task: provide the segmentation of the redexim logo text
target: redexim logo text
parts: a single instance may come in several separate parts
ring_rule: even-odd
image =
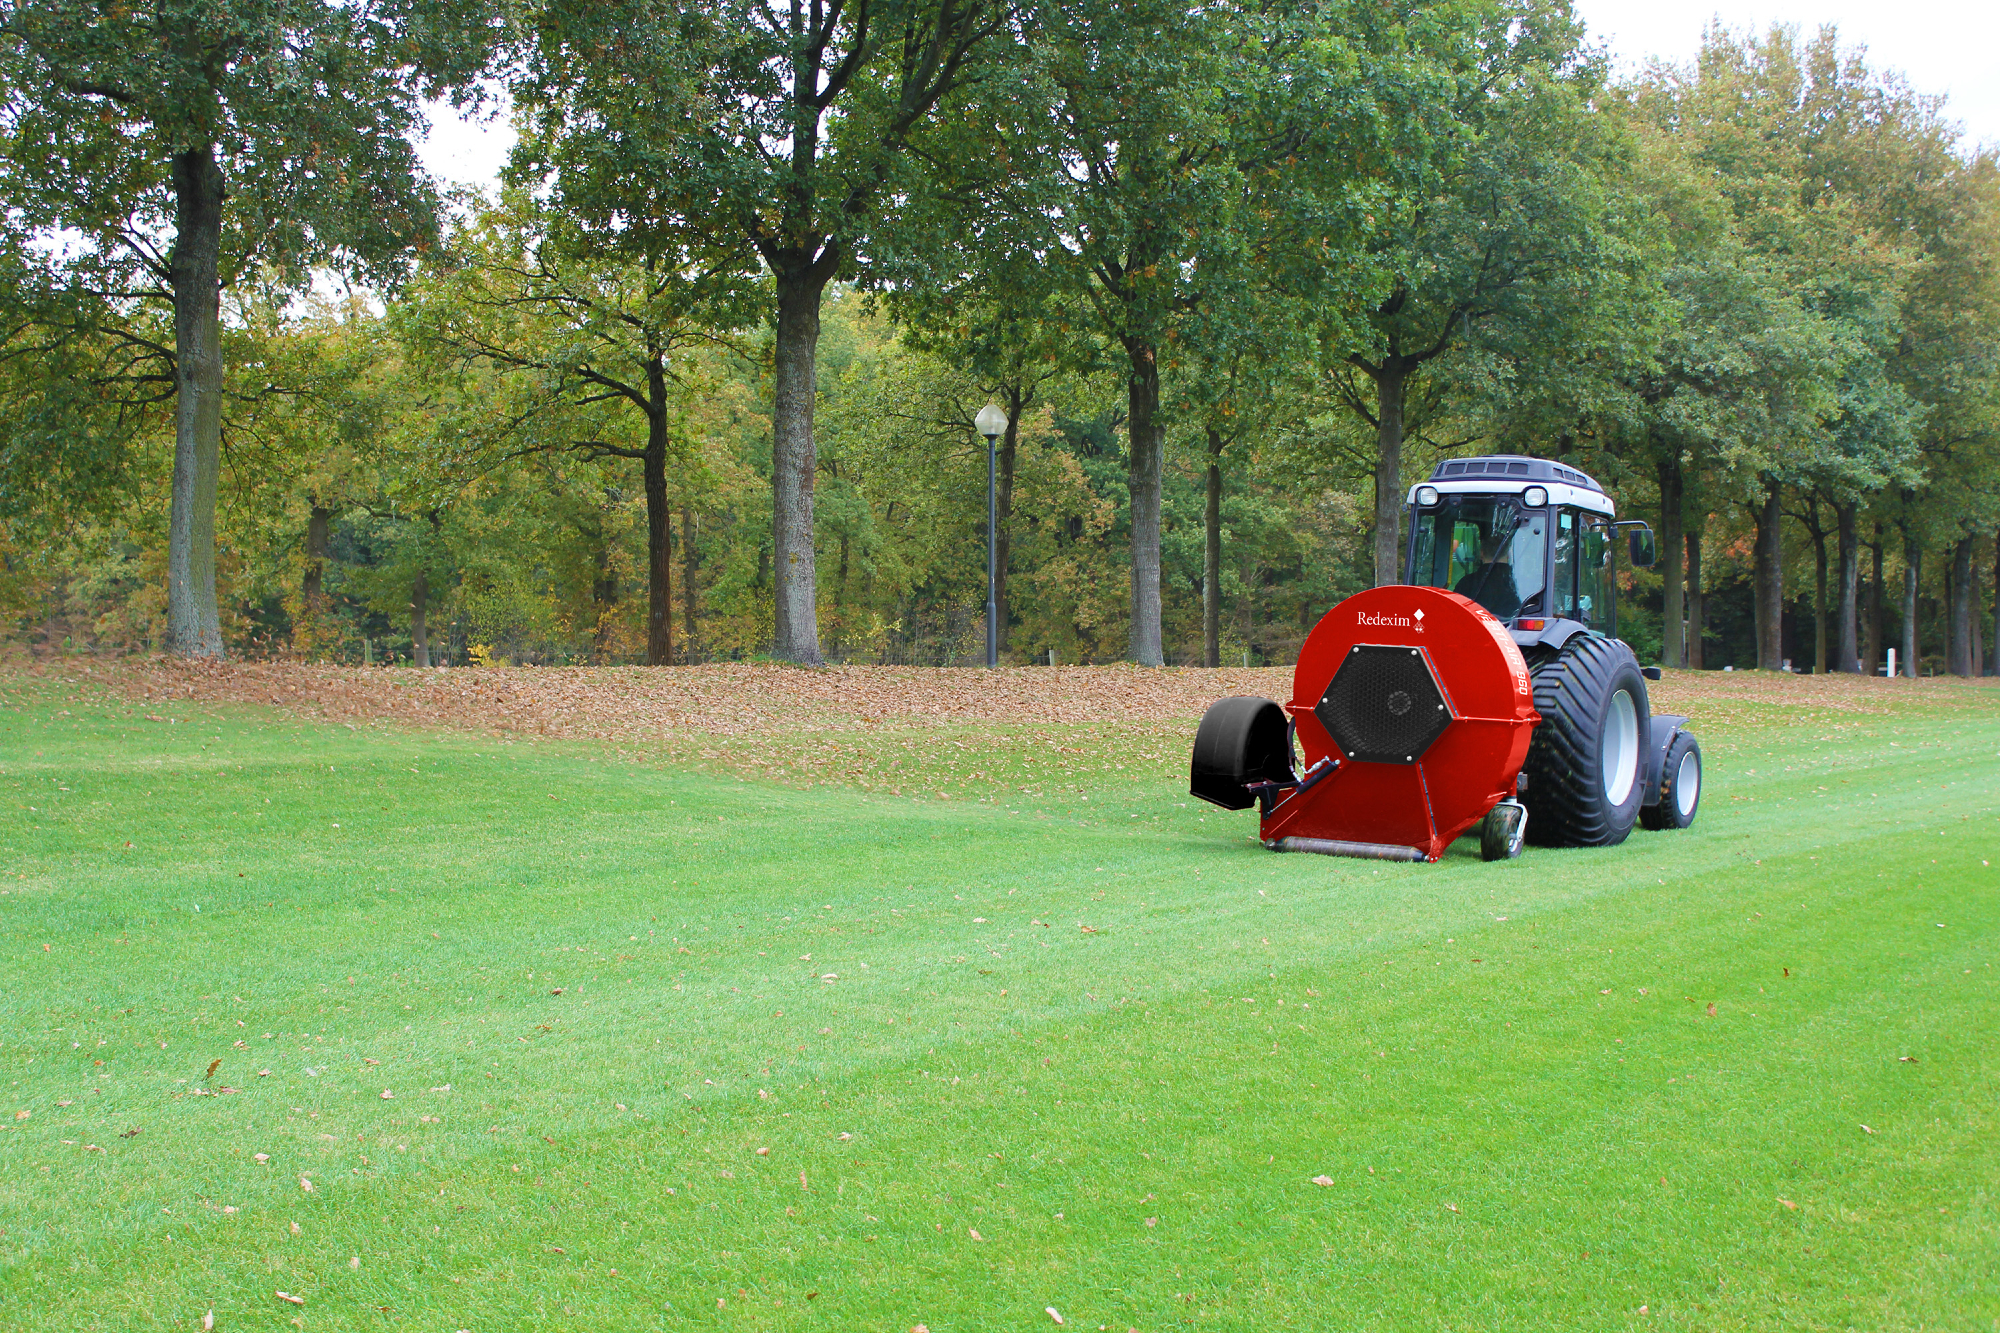
[[[1411,617],[1385,613],[1371,613],[1363,611],[1357,613],[1357,623],[1364,626],[1414,628],[1421,629],[1422,611],[1417,612],[1414,622]]]

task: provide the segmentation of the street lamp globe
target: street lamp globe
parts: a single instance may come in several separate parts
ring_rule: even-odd
[[[974,424],[978,432],[990,440],[1004,433],[1007,425],[1007,417],[1005,412],[990,401],[976,415]]]

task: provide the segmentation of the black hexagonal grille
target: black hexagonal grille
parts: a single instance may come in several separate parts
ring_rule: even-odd
[[[1350,651],[1314,711],[1342,751],[1352,759],[1371,762],[1413,763],[1442,733],[1452,718],[1428,665],[1420,652],[1406,647],[1361,644]]]

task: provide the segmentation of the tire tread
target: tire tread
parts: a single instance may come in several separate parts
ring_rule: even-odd
[[[1623,841],[1632,825],[1616,826],[1602,798],[1597,771],[1603,714],[1616,676],[1626,664],[1637,675],[1637,659],[1623,642],[1593,633],[1575,635],[1553,654],[1537,655],[1530,663],[1535,706],[1543,719],[1533,733],[1524,769],[1529,778],[1523,800],[1530,808],[1528,839],[1544,846],[1607,846]],[[1636,697],[1643,778],[1650,711],[1642,680]]]

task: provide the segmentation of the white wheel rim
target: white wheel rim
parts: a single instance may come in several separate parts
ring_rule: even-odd
[[[1635,702],[1628,691],[1621,689],[1615,693],[1607,711],[1601,754],[1602,785],[1607,802],[1614,807],[1621,806],[1631,793],[1637,777],[1638,737]]]
[[[1683,821],[1692,816],[1698,800],[1700,783],[1700,763],[1696,752],[1691,749],[1683,754],[1676,770],[1674,797],[1678,812]]]

